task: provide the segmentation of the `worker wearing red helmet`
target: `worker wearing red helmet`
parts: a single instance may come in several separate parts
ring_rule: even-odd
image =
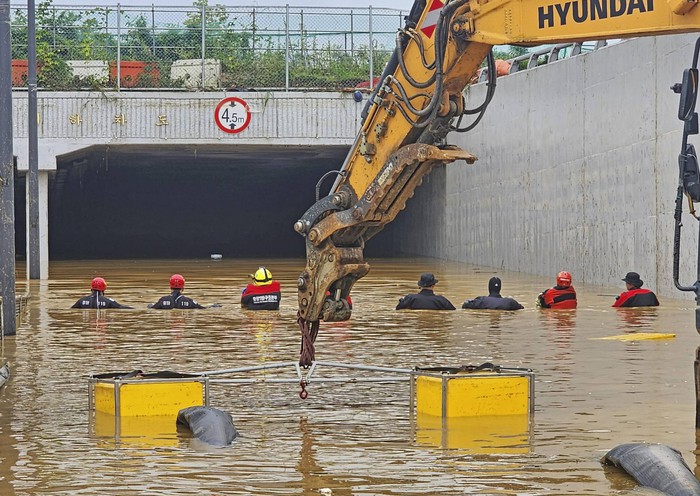
[[[183,295],[182,291],[185,285],[185,281],[183,276],[179,274],[173,274],[170,279],[170,284],[171,294],[160,298],[155,304],[149,305],[149,308],[158,309],[164,309],[168,310],[173,309],[197,309],[206,308],[194,300]]]
[[[106,289],[106,282],[104,278],[100,277],[95,277],[91,282],[91,294],[79,299],[71,308],[95,309],[118,308],[133,308],[122,304],[121,304],[114,300],[105,296],[104,292]]]
[[[573,309],[577,307],[577,298],[575,290],[572,284],[572,277],[570,273],[566,271],[562,271],[557,274],[556,282],[556,286],[544,291],[538,295],[538,306],[542,308]]]

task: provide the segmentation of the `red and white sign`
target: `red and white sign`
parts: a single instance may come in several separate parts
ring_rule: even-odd
[[[220,101],[216,107],[215,112],[215,121],[218,127],[224,132],[233,134],[241,132],[246,129],[250,122],[251,118],[251,112],[249,106],[243,99],[236,97],[229,97]]]
[[[440,0],[432,0],[429,10],[423,21],[423,24],[420,30],[423,34],[429,38],[432,38],[434,32],[438,21],[440,16],[440,12],[444,5],[444,3]]]

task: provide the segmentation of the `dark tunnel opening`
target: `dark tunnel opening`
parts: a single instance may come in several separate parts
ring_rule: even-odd
[[[349,147],[263,147],[246,145],[234,148],[197,147],[165,149],[161,148],[96,147],[57,162],[57,170],[49,182],[49,254],[51,259],[200,258],[216,253],[235,258],[304,258],[304,239],[293,230],[293,224],[315,201],[316,184],[327,171],[340,169]],[[370,242],[366,256],[391,256],[390,236],[382,243],[382,232]],[[329,178],[322,184],[321,195],[326,195],[334,181]],[[18,246],[24,244],[24,228],[18,224]],[[17,188],[24,192],[24,186],[18,182]]]

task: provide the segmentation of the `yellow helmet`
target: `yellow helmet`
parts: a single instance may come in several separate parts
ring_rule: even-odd
[[[272,275],[270,271],[264,267],[261,266],[255,273],[250,275],[253,280],[255,285],[268,285],[272,283]]]

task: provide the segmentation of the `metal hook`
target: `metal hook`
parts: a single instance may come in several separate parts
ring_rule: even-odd
[[[300,382],[301,391],[299,393],[299,397],[303,400],[307,399],[308,395],[308,391],[306,390],[306,386],[308,383],[303,378]]]

